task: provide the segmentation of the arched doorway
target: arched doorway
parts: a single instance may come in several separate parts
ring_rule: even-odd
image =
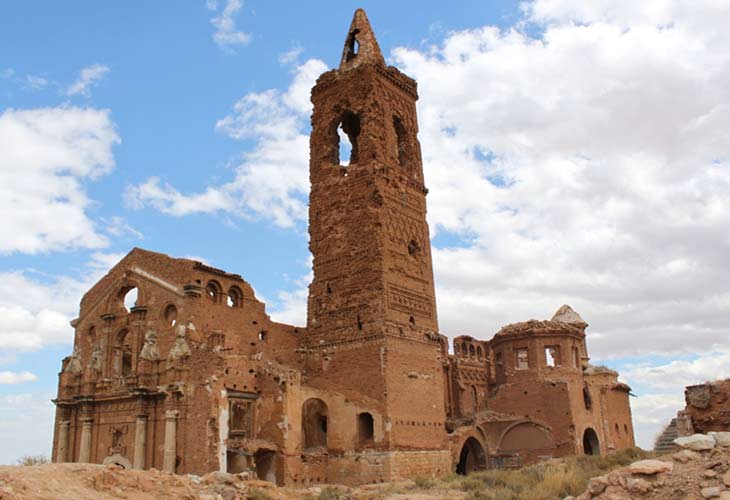
[[[486,454],[483,447],[477,439],[470,437],[464,443],[460,455],[459,461],[456,468],[456,473],[464,475],[479,470],[486,469],[487,465]]]
[[[328,407],[324,401],[316,398],[306,400],[302,408],[302,428],[304,449],[308,449],[320,447],[327,448],[327,442]]]
[[[275,484],[277,483],[276,472],[276,455],[273,451],[260,449],[254,453],[254,461],[257,477],[261,480],[270,482]]]
[[[600,445],[598,437],[595,431],[591,428],[587,428],[584,433],[583,440],[583,449],[585,455],[600,455]]]

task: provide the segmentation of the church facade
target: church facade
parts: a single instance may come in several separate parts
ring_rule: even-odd
[[[439,331],[426,206],[427,197],[418,138],[416,81],[386,64],[364,11],[358,10],[348,31],[339,68],[322,74],[312,90],[309,232],[314,274],[309,290],[307,326],[299,327],[272,322],[250,285],[237,275],[196,262],[135,248],[84,295],[76,321],[73,354],[63,360],[57,395],[53,461],[116,463],[129,468],[155,468],[175,473],[248,472],[279,484],[365,483],[520,465],[545,458],[577,454],[605,454],[634,445],[628,387],[618,381],[616,372],[589,364],[584,320],[568,306],[562,306],[550,320],[518,323],[504,327],[489,340],[457,335],[452,343]],[[346,135],[351,146],[349,165],[341,165],[338,129]]]

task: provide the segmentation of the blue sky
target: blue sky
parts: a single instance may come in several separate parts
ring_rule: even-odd
[[[53,397],[61,358],[70,353],[71,329],[67,325],[87,287],[133,246],[199,259],[244,276],[277,320],[302,323],[309,272],[306,227],[308,90],[317,74],[336,65],[353,11],[364,6],[388,61],[419,80],[419,112],[442,333],[489,338],[503,323],[546,317],[568,302],[590,323],[589,348],[595,361],[619,369],[641,398],[633,400],[637,431],[643,447],[682,404],[682,385],[730,375],[727,322],[730,305],[726,228],[730,222],[728,157],[730,40],[720,22],[728,8],[702,0],[690,10],[670,0],[643,5],[620,1],[537,0],[525,3],[464,1],[455,6],[440,2],[279,2],[203,0],[173,3],[17,2],[0,6],[0,192],[5,228],[0,231],[0,311],[7,320],[0,328],[0,443],[0,463],[8,463],[25,453],[49,453]]]

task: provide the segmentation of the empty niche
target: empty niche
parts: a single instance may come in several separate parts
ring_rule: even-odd
[[[357,415],[358,443],[362,446],[373,442],[374,438],[374,420],[372,415],[368,412],[364,412]]]
[[[398,116],[393,116],[393,125],[395,133],[396,145],[396,149],[395,153],[400,165],[405,166],[407,161],[407,132],[402,120]]]
[[[177,310],[176,305],[170,304],[165,307],[163,314],[163,318],[165,322],[168,326],[175,327],[177,320]]]
[[[327,447],[328,408],[325,402],[317,398],[311,398],[304,402],[302,409],[302,431],[304,448],[307,449],[319,447]]]

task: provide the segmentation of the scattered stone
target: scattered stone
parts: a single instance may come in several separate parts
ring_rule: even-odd
[[[588,490],[592,495],[597,495],[603,492],[607,487],[609,483],[608,479],[604,476],[599,476],[601,477],[596,477],[589,480],[588,485]]]
[[[674,454],[672,457],[675,461],[682,463],[686,463],[691,460],[697,460],[701,458],[700,454],[691,450],[684,449]]]
[[[651,483],[644,479],[640,478],[627,478],[627,489],[634,493],[646,493],[652,490],[653,487]]]
[[[725,486],[730,487],[730,468],[724,475],[722,478],[722,481]]]
[[[730,447],[730,432],[709,432],[710,435],[714,437],[718,446],[726,447]]]
[[[720,500],[730,500],[730,491],[724,491],[720,494],[719,499]]]
[[[706,487],[701,490],[702,497],[706,499],[715,498],[719,497],[722,492],[722,488],[718,486],[711,487]]]
[[[661,460],[648,459],[632,463],[629,467],[629,471],[633,474],[651,475],[666,472],[672,472],[674,465],[672,462],[661,461]]]
[[[715,438],[711,435],[695,434],[693,436],[681,437],[674,440],[674,443],[683,448],[698,451],[712,450],[716,444]]]
[[[705,470],[704,472],[703,470],[702,476],[706,478],[714,478],[718,475],[717,474],[715,471],[711,470]]]

